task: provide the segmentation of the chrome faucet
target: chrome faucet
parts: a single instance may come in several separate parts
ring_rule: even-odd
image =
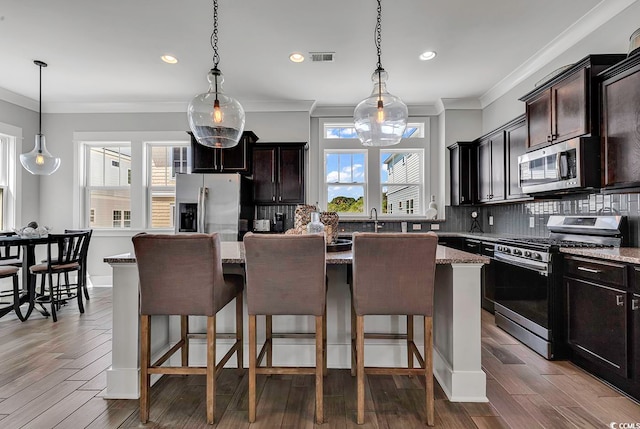
[[[370,215],[369,219],[374,219],[374,232],[377,233],[379,228],[377,209],[375,207],[370,210]]]

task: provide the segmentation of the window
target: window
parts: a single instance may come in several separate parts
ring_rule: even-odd
[[[149,176],[147,181],[148,185],[148,194],[149,218],[148,223],[151,228],[174,228],[175,189],[175,179],[177,173],[187,173],[191,171],[190,158],[190,146],[186,143],[148,143],[148,165],[147,169]]]
[[[327,197],[327,207],[328,211],[335,211],[339,213],[364,213],[366,206],[365,201],[366,179],[366,151],[325,151],[325,188]]]
[[[87,206],[93,208],[93,215],[89,212],[89,226],[93,228],[127,228],[131,226],[130,220],[131,214],[130,181],[131,149],[129,144],[114,143],[106,145],[89,145],[86,150]],[[129,211],[129,222],[123,222],[123,211]],[[112,214],[111,219],[108,215]]]
[[[424,193],[423,186],[423,150],[392,150],[384,149],[380,151],[381,173],[381,191],[382,213],[397,215],[418,214],[423,213],[423,197]],[[393,212],[393,207],[397,204],[397,210]]]
[[[6,124],[0,122],[0,230],[8,230],[16,226],[16,220],[19,215],[19,203],[18,178],[17,169],[22,168],[18,160],[17,147],[17,141],[22,138],[22,129]]]
[[[343,216],[367,216],[372,208],[376,208],[380,215],[407,216],[423,216],[425,209],[424,197],[429,191],[428,176],[425,172],[425,166],[429,166],[429,122],[427,118],[414,118],[409,124],[401,142],[391,147],[371,147],[365,148],[361,145],[352,122],[345,122],[338,119],[325,118],[319,120],[319,140],[322,174],[319,204],[331,211],[337,211]]]

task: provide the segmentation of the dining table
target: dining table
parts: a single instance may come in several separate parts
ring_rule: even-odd
[[[24,317],[25,321],[31,314],[35,306],[36,291],[35,290],[36,276],[30,272],[29,268],[36,263],[35,250],[37,245],[48,244],[48,236],[36,237],[29,237],[16,234],[14,235],[4,235],[0,236],[0,246],[10,245],[13,246],[20,246],[22,249],[22,276],[21,287],[24,292],[25,288],[27,293],[20,296],[20,305],[28,304],[28,308]],[[14,310],[13,306],[0,310],[0,318]]]

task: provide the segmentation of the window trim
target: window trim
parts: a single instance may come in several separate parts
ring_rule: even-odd
[[[23,138],[22,128],[16,127],[12,125],[0,122],[0,139],[3,141],[0,144],[0,159],[7,162],[0,166],[2,177],[0,183],[4,190],[3,205],[0,209],[3,214],[2,219],[3,225],[0,225],[2,229],[7,230],[18,227],[21,220],[22,192],[22,181],[20,171],[22,167],[19,161],[19,154],[22,153],[22,144]]]

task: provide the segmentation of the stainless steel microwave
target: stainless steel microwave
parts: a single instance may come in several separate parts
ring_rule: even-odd
[[[531,194],[556,191],[576,191],[600,187],[600,138],[576,138],[540,149],[532,151],[518,157],[518,169],[519,185],[525,194]]]

